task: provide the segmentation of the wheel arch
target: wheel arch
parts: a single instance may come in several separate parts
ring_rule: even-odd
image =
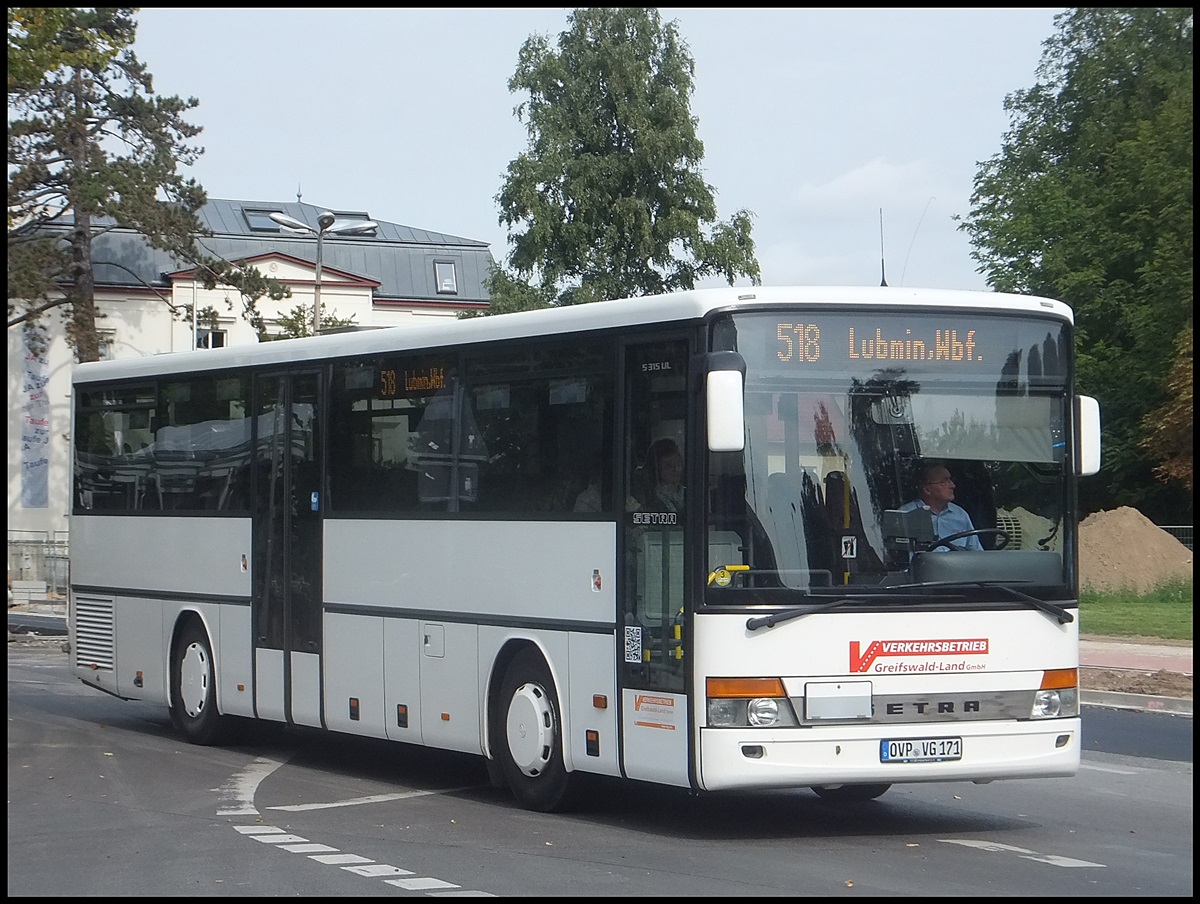
[[[499,700],[502,683],[509,666],[518,654],[526,650],[536,650],[546,666],[554,683],[559,722],[563,734],[562,753],[565,767],[568,772],[574,771],[569,742],[570,716],[563,702],[567,697],[568,690],[563,669],[542,639],[535,636],[519,636],[506,639],[492,660],[487,682],[486,698],[484,702],[484,753],[488,760],[495,760],[493,745],[495,720],[504,716],[498,709],[505,701]]]

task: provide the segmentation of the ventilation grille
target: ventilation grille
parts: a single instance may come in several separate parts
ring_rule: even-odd
[[[111,671],[114,667],[114,608],[112,599],[100,599],[76,596],[74,610],[74,639],[73,648],[76,666]]]
[[[998,513],[996,526],[1009,534],[1010,538],[1007,549],[1012,550],[1023,549],[1023,534],[1021,522],[1013,516],[1005,513]]]

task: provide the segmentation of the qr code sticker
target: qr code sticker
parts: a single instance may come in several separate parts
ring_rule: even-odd
[[[642,662],[642,630],[640,626],[626,626],[625,631],[625,661],[628,663],[638,663]]]

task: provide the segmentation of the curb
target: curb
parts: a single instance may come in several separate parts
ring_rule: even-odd
[[[1176,698],[1151,695],[1142,695],[1116,692],[1080,690],[1080,706],[1086,706],[1147,712],[1159,712],[1193,718],[1193,700],[1184,698]]]
[[[8,629],[11,634],[35,634],[53,636],[66,636],[68,632],[65,618],[60,616],[31,614],[26,612],[16,613],[10,611],[8,615]]]

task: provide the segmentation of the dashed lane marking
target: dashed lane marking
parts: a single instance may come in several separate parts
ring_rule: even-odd
[[[313,842],[272,825],[233,825],[234,830],[242,835],[293,853],[300,853],[321,864],[332,866],[368,878],[380,878],[386,884],[408,891],[423,892],[432,896],[495,896],[487,892],[463,889],[458,885],[438,878],[417,876],[413,871],[349,853],[344,853],[333,847]]]

